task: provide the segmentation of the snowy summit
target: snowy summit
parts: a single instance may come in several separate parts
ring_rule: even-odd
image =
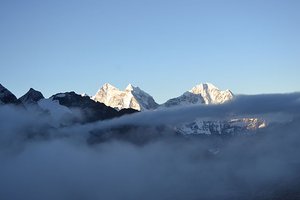
[[[222,91],[212,84],[210,83],[200,83],[194,87],[190,90],[186,92],[182,95],[176,98],[171,99],[167,101],[167,102],[163,104],[163,107],[169,107],[186,105],[197,104],[220,104],[224,103],[233,99],[234,97],[233,93],[229,90]]]
[[[210,83],[202,83],[198,85],[197,85],[190,90],[189,92],[196,95],[201,95],[203,99],[205,104],[221,104],[231,100],[234,96],[232,92],[229,90],[222,91],[212,84]]]
[[[131,108],[139,111],[148,110],[152,110],[158,107],[158,105],[154,100],[152,96],[142,90],[138,87],[134,87],[133,85],[129,84],[124,91],[120,90],[114,86],[108,83],[105,83],[99,90],[92,98],[95,101],[103,103],[108,106],[112,107],[118,110],[120,110],[126,108]]]

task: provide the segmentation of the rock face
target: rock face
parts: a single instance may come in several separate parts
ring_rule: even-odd
[[[234,97],[233,93],[229,90],[222,91],[212,84],[210,83],[202,83],[198,85],[197,85],[190,90],[186,92],[182,95],[176,98],[171,99],[162,105],[162,107],[170,107],[187,105],[196,104],[220,104],[224,103],[233,99]]]
[[[101,103],[96,102],[91,99],[87,96],[83,96],[75,93],[76,92],[69,92],[65,93],[61,93],[54,95],[49,99],[55,102],[56,100],[59,104],[68,108],[71,110],[76,109],[74,110],[79,110],[83,116],[84,122],[90,122],[100,120],[110,119],[112,118],[121,116],[125,114],[129,114],[137,111],[130,109],[118,111]]]
[[[118,110],[131,108],[140,111],[157,109],[158,105],[154,100],[153,97],[148,94],[140,89],[139,87],[135,87],[130,84],[128,85],[124,91],[122,91],[115,87],[107,83],[100,88],[100,90],[92,98],[94,101],[103,103],[108,106],[109,106]]]
[[[42,93],[33,89],[34,88],[30,88],[30,89],[26,94],[19,98],[20,101],[24,104],[37,104],[38,101],[42,99],[44,99],[44,97]]]
[[[10,92],[10,91],[0,84],[0,104],[18,104],[20,103],[14,94]]]

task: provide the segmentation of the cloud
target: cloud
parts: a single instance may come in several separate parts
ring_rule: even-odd
[[[236,97],[234,101],[228,103],[217,105],[199,105],[185,106],[161,110],[141,112],[132,115],[128,115],[117,119],[102,121],[86,126],[92,129],[101,127],[106,128],[114,126],[119,126],[129,124],[148,126],[159,125],[175,125],[180,123],[192,121],[196,118],[215,119],[225,119],[237,117],[264,117],[271,120],[281,118],[281,120],[288,119],[292,117],[300,115],[300,93],[293,93],[289,94],[276,94],[254,95],[241,95]]]
[[[299,93],[286,94],[239,96],[234,102],[222,105],[202,106],[194,106],[129,115],[121,118],[84,125],[77,124],[66,127],[53,126],[49,116],[40,114],[9,106],[0,107],[0,140],[1,144],[0,153],[0,199],[46,199],[121,199],[125,200],[134,199],[225,199],[294,199],[299,195],[300,140]],[[127,125],[144,126],[175,125],[198,117],[209,118],[227,118],[233,116],[274,116],[283,114],[291,117],[281,123],[275,123],[253,135],[247,135],[230,138],[214,137],[205,138],[165,137],[141,145],[117,140],[110,140],[98,144],[90,145],[87,141],[91,131]],[[135,130],[141,137],[150,134],[160,134],[165,130],[140,128]],[[35,137],[27,137],[34,133]]]

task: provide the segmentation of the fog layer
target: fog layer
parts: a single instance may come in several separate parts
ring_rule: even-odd
[[[52,123],[52,119],[47,115],[10,106],[0,106],[0,199],[6,200],[31,199],[59,200],[64,199],[150,199],[247,199],[295,199],[299,197],[300,151],[300,93],[287,94],[240,96],[235,101],[223,105],[203,106],[194,106],[149,112],[139,113],[112,120],[83,125],[77,124],[62,127]],[[226,119],[234,117],[268,117],[269,123],[267,128],[263,129],[252,135],[239,135],[227,138],[213,136],[209,137],[186,137],[170,134],[172,129],[163,129],[155,128],[161,125],[171,127],[177,124],[192,120],[197,117],[211,119]],[[93,130],[100,134],[105,134],[106,130],[126,125],[131,125],[139,128],[133,130],[141,137],[146,137],[151,131],[151,135],[159,135],[156,139],[139,145],[129,140],[112,139],[91,145],[88,141]]]

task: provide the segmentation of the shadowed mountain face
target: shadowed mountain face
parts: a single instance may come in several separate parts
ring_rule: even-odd
[[[0,104],[18,104],[20,103],[14,94],[13,95],[10,91],[0,84]]]
[[[34,88],[30,88],[30,89],[26,94],[19,98],[20,101],[24,104],[36,104],[39,100],[44,99],[44,97],[42,93],[33,89]]]
[[[111,119],[112,118],[134,113],[139,111],[129,108],[118,111],[102,103],[96,102],[89,97],[80,95],[73,92],[60,93],[55,95],[48,99],[45,99],[42,93],[32,88],[25,94],[17,100],[16,96],[3,86],[0,83],[0,104],[12,104],[19,105],[24,108],[29,112],[37,112],[47,114],[57,121],[58,125],[59,123],[66,124],[62,121],[67,121],[67,124],[74,123],[74,122],[87,123],[96,121],[101,120]]]
[[[50,98],[54,101],[58,101],[60,105],[62,105],[72,109],[79,109],[81,112],[83,116],[85,122],[91,122],[99,120],[110,119],[115,117],[119,117],[125,114],[128,114],[133,113],[138,111],[131,109],[129,109],[118,111],[112,108],[107,106],[102,103],[96,102],[91,99],[87,96],[83,96],[79,95],[74,92],[68,92],[66,93],[61,93],[54,95]]]

